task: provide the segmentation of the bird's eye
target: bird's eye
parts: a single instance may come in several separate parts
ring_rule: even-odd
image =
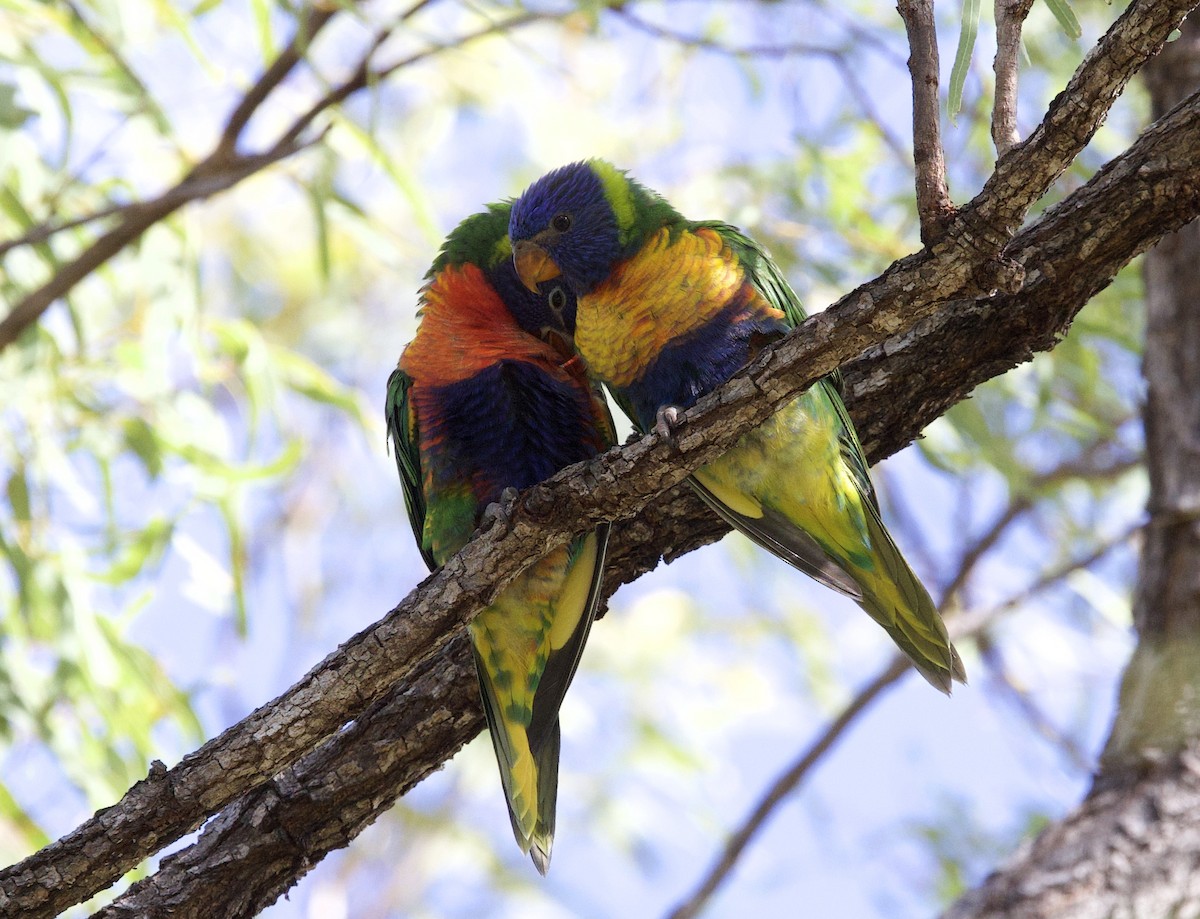
[[[565,213],[560,213],[553,218],[551,225],[555,231],[562,233],[566,231],[572,226],[572,219],[570,215]]]
[[[567,296],[562,287],[555,287],[550,293],[548,299],[548,303],[551,309],[557,313],[561,313],[565,308],[567,304]]]

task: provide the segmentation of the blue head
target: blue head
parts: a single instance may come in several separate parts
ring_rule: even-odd
[[[602,160],[575,163],[556,169],[534,182],[513,204],[509,227],[517,270],[526,286],[530,289],[559,276],[576,295],[585,295],[609,275],[614,264],[626,255],[629,231],[633,223],[632,184],[624,175]]]
[[[576,310],[576,297],[561,277],[540,283],[536,292],[525,287],[518,276],[512,258],[508,257],[493,266],[488,273],[490,280],[519,326],[525,331],[548,342],[569,357],[574,355],[572,341],[575,332]]]

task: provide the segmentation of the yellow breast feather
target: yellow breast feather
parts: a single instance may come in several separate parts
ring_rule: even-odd
[[[742,288],[746,278],[736,255],[710,227],[673,234],[666,227],[655,232],[635,255],[616,267],[611,278],[578,301],[575,344],[594,374],[617,387],[627,386],[637,381],[666,345],[704,324],[729,304]]]

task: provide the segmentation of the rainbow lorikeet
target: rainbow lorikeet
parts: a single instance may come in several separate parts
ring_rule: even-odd
[[[573,342],[591,374],[604,382],[640,430],[668,431],[676,413],[727,380],[766,344],[782,336],[805,318],[799,300],[765,250],[736,229],[723,223],[686,221],[669,203],[602,160],[591,160],[559,168],[536,181],[513,204],[509,229],[518,273],[528,288],[559,279],[577,296]],[[702,498],[734,527],[810,576],[856,600],[884,629],[930,683],[948,694],[953,679],[965,681],[964,670],[934,603],[893,542],[882,521],[862,450],[841,398],[837,377],[820,381],[742,439],[720,459],[696,471],[691,482]]]
[[[509,205],[494,205],[461,223],[449,236],[421,292],[420,326],[388,382],[386,415],[411,522],[424,559],[431,569],[449,559],[472,537],[488,504],[499,500],[505,488],[521,489],[538,483],[566,465],[592,457],[614,443],[613,424],[602,394],[584,375],[579,360],[565,350],[564,311],[574,310],[574,298],[560,281],[531,293],[517,279],[507,238]],[[515,837],[543,875],[548,868],[554,834],[560,735],[558,711],[575,671],[598,605],[609,526],[604,525],[541,558],[512,582],[468,624],[482,695]]]

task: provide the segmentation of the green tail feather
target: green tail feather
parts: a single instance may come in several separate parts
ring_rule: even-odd
[[[874,509],[870,508],[866,516],[867,527],[873,551],[874,571],[855,569],[853,574],[865,593],[859,605],[884,628],[921,675],[936,688],[949,695],[953,681],[966,682],[965,670],[937,609],[928,592],[904,559]]]
[[[489,670],[479,652],[472,622],[473,651],[489,730],[498,765],[514,836],[523,852],[529,854],[537,870],[544,876],[549,868],[554,836],[561,738],[558,711],[572,681],[598,607],[610,525],[602,524],[591,534],[573,544],[571,566],[580,563],[581,553],[592,553],[592,574],[571,632],[559,647],[551,647],[538,680],[531,706],[524,714],[506,718]],[[574,604],[557,609],[557,615],[569,615]],[[560,604],[572,604],[565,592],[555,601]]]
[[[523,728],[516,726],[519,733],[511,731],[502,717],[489,675],[477,651],[475,660],[488,728],[498,765],[503,789],[514,836],[522,851],[530,855],[539,872],[544,876],[548,869],[554,837],[560,742],[559,726],[557,719],[545,733],[539,749],[528,749],[528,738]],[[537,775],[537,801],[526,803],[516,774],[517,762],[524,755],[531,755]]]

